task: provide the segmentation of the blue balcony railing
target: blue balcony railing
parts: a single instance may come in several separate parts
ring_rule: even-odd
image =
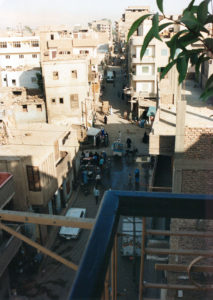
[[[91,234],[83,257],[75,279],[69,300],[90,299],[101,299],[104,288],[104,283],[109,262],[112,250],[120,216],[164,217],[175,218],[198,219],[213,219],[213,195],[199,195],[183,194],[161,193],[139,192],[113,191],[109,191],[105,193],[97,216],[96,223]]]

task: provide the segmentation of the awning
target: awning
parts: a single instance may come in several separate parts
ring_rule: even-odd
[[[87,136],[95,136],[99,133],[100,133],[101,130],[98,128],[90,127],[87,132]]]
[[[156,112],[156,107],[152,106],[150,106],[148,110],[147,115],[148,117],[153,116],[155,116]]]

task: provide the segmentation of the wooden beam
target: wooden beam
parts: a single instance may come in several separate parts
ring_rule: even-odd
[[[188,265],[176,264],[155,264],[155,270],[164,270],[174,272],[187,272]],[[191,272],[206,272],[213,273],[213,266],[195,265],[191,267]]]
[[[143,285],[147,288],[151,288],[164,289],[168,289],[185,290],[204,290],[194,285],[186,285],[176,284],[172,284],[150,283],[146,283]],[[213,285],[211,286],[204,286],[205,290],[213,290]]]
[[[144,216],[142,219],[142,230],[141,247],[141,256],[140,267],[140,271],[139,288],[139,300],[142,300],[143,298],[143,282],[144,268],[144,264],[145,248],[145,243],[146,227],[146,219]]]
[[[105,280],[104,285],[104,290],[105,300],[109,300],[110,299],[109,290],[109,282],[110,278],[109,280],[109,272],[110,274],[109,270],[109,266],[107,271]]]
[[[113,245],[111,256],[111,300],[115,300],[115,245]]]
[[[117,273],[118,267],[117,269],[118,259],[118,237],[116,233],[114,241],[115,254],[114,252],[115,256],[115,266],[114,264],[115,272],[114,270],[115,275],[114,273],[115,279],[114,277],[115,285],[115,300],[117,300],[117,279],[118,275]]]
[[[44,225],[62,226],[73,227],[81,228],[86,229],[92,229],[95,222],[95,219],[85,218],[72,218],[64,216],[54,215],[44,214],[40,214],[28,212],[14,211],[4,210],[0,210],[0,220],[16,222],[30,223]]]
[[[0,229],[2,229],[14,236],[28,244],[33,247],[34,247],[43,253],[49,256],[63,264],[70,268],[71,268],[77,272],[78,266],[71,262],[66,259],[65,259],[53,252],[44,247],[39,244],[35,242],[23,235],[9,227],[1,223],[0,224]]]
[[[211,232],[193,231],[184,231],[174,232],[166,230],[147,230],[146,233],[152,235],[156,235],[173,236],[185,236],[200,237],[204,238],[213,237],[213,233]]]
[[[169,249],[151,248],[146,248],[145,250],[146,254],[161,255],[189,255],[200,256],[209,257],[213,257],[213,251],[198,250],[188,249]]]

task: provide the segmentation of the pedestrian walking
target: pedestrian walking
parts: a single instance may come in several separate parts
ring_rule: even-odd
[[[131,147],[131,142],[132,142],[130,138],[128,137],[126,141],[127,147],[129,150]]]
[[[105,114],[104,119],[104,123],[107,124],[107,116]]]
[[[99,161],[99,166],[102,172],[104,163],[104,159],[101,155],[101,157]]]
[[[135,171],[135,188],[138,189],[139,187],[140,176],[140,172],[138,168],[136,168]]]
[[[112,115],[113,114],[112,107],[111,105],[109,109],[110,111],[110,115]]]
[[[99,200],[100,193],[99,189],[95,186],[93,192],[94,194],[96,206],[98,204],[98,200]]]
[[[100,186],[101,182],[101,175],[99,174],[97,174],[95,180],[96,186]]]

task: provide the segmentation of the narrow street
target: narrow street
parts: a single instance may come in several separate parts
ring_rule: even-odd
[[[140,181],[137,190],[147,190],[151,173],[150,168],[146,167],[146,163],[142,163],[142,158],[146,159],[148,151],[148,145],[142,143],[142,138],[144,130],[134,124],[123,118],[123,113],[128,107],[124,100],[122,100],[121,95],[123,84],[123,77],[120,67],[112,67],[116,72],[116,78],[115,83],[106,83],[106,87],[102,99],[108,101],[112,106],[113,114],[108,116],[108,123],[105,125],[103,121],[104,116],[99,109],[97,112],[98,118],[96,126],[103,126],[108,133],[110,142],[109,146],[105,149],[101,148],[99,152],[105,150],[110,160],[110,168],[103,170],[101,188],[100,186],[101,198],[106,189],[120,190],[135,190],[134,175],[135,168],[138,168],[140,172]],[[37,276],[34,281],[24,286],[22,295],[27,297],[30,300],[54,300],[66,299],[72,286],[73,281],[75,276],[75,272],[67,267],[47,257],[43,263]],[[139,275],[140,257],[136,257],[131,260],[127,257],[121,256],[121,236],[118,241],[118,299],[137,299],[138,295],[138,285]],[[51,248],[51,250],[78,265],[83,254],[90,232],[87,230],[82,230],[80,237],[76,240],[66,240],[58,236]],[[85,217],[95,218],[99,205],[95,204],[93,193],[94,182],[90,184],[90,192],[87,196],[80,189],[70,204],[73,207],[86,208],[87,212]],[[138,149],[138,153],[134,156],[118,158],[111,157],[111,144],[117,139],[119,130],[121,133],[121,141],[126,145],[127,136],[131,138],[133,146]],[[146,277],[150,277],[152,270],[150,272],[150,263],[145,262]],[[129,183],[129,174],[133,175],[131,186]],[[121,223],[118,228],[121,230]],[[152,220],[148,220],[149,225]]]

